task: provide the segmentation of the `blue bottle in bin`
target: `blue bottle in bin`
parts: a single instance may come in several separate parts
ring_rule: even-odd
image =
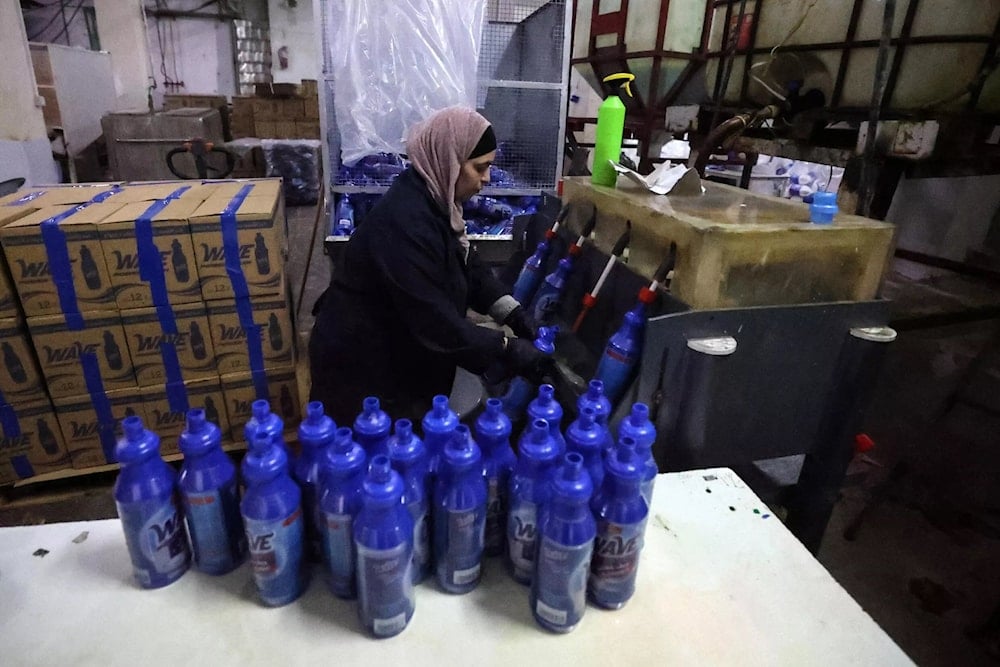
[[[186,417],[186,427],[179,438],[179,447],[184,456],[178,483],[196,569],[209,574],[224,574],[234,569],[246,559],[247,545],[240,511],[235,466],[221,447],[221,432],[218,426],[206,420],[205,410],[200,408],[188,410]]]
[[[256,432],[240,467],[247,487],[240,505],[249,546],[251,569],[260,600],[264,605],[273,607],[287,604],[300,597],[307,584],[307,571],[304,566],[304,525],[301,490],[288,473],[288,457],[284,449],[274,444],[273,438],[264,429]]]
[[[618,609],[624,606],[633,594],[648,511],[647,505],[641,494],[642,464],[636,451],[634,439],[627,437],[622,438],[613,455],[606,461],[605,475],[602,485],[591,501],[591,508],[597,522],[597,530],[588,583],[588,597],[595,605],[608,609]]]
[[[159,588],[176,581],[187,571],[190,563],[190,553],[176,485],[176,473],[161,457],[159,451],[160,437],[145,428],[140,417],[130,416],[122,421],[123,437],[117,442],[115,451],[121,470],[113,488],[117,510],[122,524],[135,578],[142,588]]]
[[[328,586],[337,598],[352,599],[356,598],[356,552],[353,534],[353,525],[362,504],[362,485],[365,473],[366,455],[360,445],[355,442],[350,428],[341,427],[335,433],[333,444],[326,450],[320,475],[320,485],[318,503],[318,514],[324,565],[326,569]]]
[[[530,596],[532,614],[541,626],[554,632],[567,633],[573,630],[582,618],[586,609],[587,582],[596,531],[596,523],[589,507],[594,488],[581,455],[575,452],[565,454],[562,465],[551,482],[551,498],[543,508],[538,526],[539,542]]]
[[[426,448],[423,442],[413,431],[412,422],[407,419],[399,419],[395,425],[395,433],[390,437],[388,447],[391,464],[401,477],[404,485],[403,501],[414,523],[413,547],[413,580],[415,584],[420,583],[431,574],[431,555],[430,532],[431,515],[431,490],[429,486],[429,465]]]
[[[350,236],[353,232],[355,228],[355,217],[354,208],[349,194],[342,194],[339,199],[335,208],[334,219],[332,227],[332,235],[337,236]]]
[[[507,560],[513,578],[520,583],[529,584],[534,571],[534,560],[537,543],[537,524],[540,509],[548,499],[549,485],[558,457],[558,445],[551,435],[548,421],[537,418],[519,441],[517,463],[510,480],[510,504],[507,527]]]
[[[434,495],[434,549],[438,584],[447,592],[459,594],[469,592],[477,586],[481,577],[481,563],[483,559],[487,501],[487,483],[484,476],[481,450],[473,440],[467,426],[459,424],[452,439],[441,452]]]
[[[511,420],[503,413],[501,399],[491,398],[486,401],[485,411],[475,421],[475,437],[483,452],[485,474],[487,482],[487,510],[484,551],[486,556],[494,556],[502,554],[504,550],[506,530],[506,518],[509,505],[509,481],[517,460],[510,443],[512,428]]]
[[[619,425],[619,438],[629,437],[636,441],[636,449],[642,464],[642,480],[641,489],[643,497],[650,506],[656,476],[658,472],[658,467],[652,454],[652,447],[656,440],[656,427],[649,419],[649,408],[645,403],[637,402],[632,407],[629,415],[622,419]]]
[[[251,405],[251,417],[244,426],[244,436],[248,449],[253,441],[257,432],[262,431],[270,437],[272,443],[288,453],[283,434],[284,430],[284,422],[279,416],[271,411],[269,401],[262,399],[257,399]]]
[[[363,499],[362,508],[354,523],[354,536],[357,553],[358,612],[362,624],[369,633],[378,638],[393,636],[403,631],[414,614],[415,602],[412,575],[413,522],[402,501],[404,489],[401,477],[391,467],[389,457],[377,454],[371,461],[368,473],[363,484]]]
[[[550,244],[548,240],[543,240],[537,244],[535,252],[526,260],[512,288],[512,295],[520,304],[529,304],[545,276],[545,266],[550,250]]]
[[[628,388],[633,377],[642,352],[647,318],[646,313],[647,305],[656,299],[656,293],[644,287],[640,292],[639,304],[627,312],[620,327],[609,339],[604,352],[599,361],[595,377],[603,382],[606,396],[613,403],[617,403]]]
[[[551,324],[554,319],[559,308],[568,277],[573,267],[573,260],[567,257],[560,259],[556,270],[545,277],[530,303],[529,311],[539,324]]]
[[[301,454],[296,460],[292,469],[294,479],[299,485],[302,491],[302,502],[305,520],[307,555],[312,562],[320,562],[322,558],[322,545],[318,511],[318,500],[321,472],[327,448],[333,443],[337,427],[334,421],[324,413],[323,402],[314,401],[307,404],[306,417],[300,424],[298,430],[298,439],[301,446]]]
[[[585,468],[590,476],[591,481],[594,486],[599,488],[604,476],[604,464],[603,449],[605,434],[603,429],[597,424],[594,409],[588,406],[583,408],[577,420],[571,423],[566,432],[567,452],[575,452],[580,454]]]
[[[391,427],[391,419],[388,414],[381,409],[379,398],[372,396],[364,398],[362,411],[354,421],[353,430],[355,439],[367,453],[369,457],[381,454],[387,454],[387,442],[389,438]]]

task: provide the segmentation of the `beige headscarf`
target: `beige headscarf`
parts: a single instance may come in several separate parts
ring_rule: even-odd
[[[449,212],[451,226],[462,246],[467,249],[469,245],[461,206],[455,203],[455,187],[462,165],[467,159],[490,124],[488,120],[470,108],[455,106],[441,110],[410,129],[406,142],[407,154],[417,172],[425,181],[433,197],[443,210]]]

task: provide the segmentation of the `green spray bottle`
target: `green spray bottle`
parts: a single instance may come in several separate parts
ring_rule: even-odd
[[[599,108],[597,124],[592,176],[591,180],[593,184],[611,187],[616,186],[617,174],[610,162],[617,164],[620,159],[626,109],[618,91],[608,96]],[[630,84],[636,77],[629,73],[615,73],[604,78],[603,82],[623,81],[621,86],[631,98]]]

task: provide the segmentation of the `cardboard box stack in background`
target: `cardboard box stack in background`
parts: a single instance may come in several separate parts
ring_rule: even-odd
[[[233,96],[230,128],[234,139],[249,137],[277,139],[320,139],[320,120],[317,81],[304,79],[298,86],[290,85],[284,88],[280,83],[269,86],[259,86],[255,96]]]
[[[50,188],[36,195],[28,189],[0,201],[0,239],[4,252],[0,262],[0,421],[0,483],[65,467],[87,468],[112,462],[121,419],[135,413],[160,437],[163,454],[177,453],[177,436],[182,432],[187,408],[202,407],[223,431],[225,441],[241,441],[251,402],[265,397],[294,433],[301,413],[295,380],[294,339],[284,278],[285,226],[280,180],[264,179],[238,182],[131,184],[84,189]],[[13,280],[3,278],[8,265],[14,268]],[[215,352],[219,340],[225,353]],[[17,296],[3,292],[10,286]]]

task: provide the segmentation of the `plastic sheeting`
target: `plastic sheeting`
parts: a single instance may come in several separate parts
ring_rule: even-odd
[[[351,166],[364,156],[375,153],[403,153],[406,129],[440,109],[458,104],[476,107],[477,67],[487,0],[395,0],[389,10],[384,3],[338,0],[333,3],[328,40],[334,83],[334,106],[341,139],[341,160]]]
[[[321,167],[322,161],[321,142],[317,140],[262,140],[261,145],[265,157],[267,177],[281,177],[283,181],[283,190],[286,203],[290,205],[312,205],[317,203],[321,184]]]

